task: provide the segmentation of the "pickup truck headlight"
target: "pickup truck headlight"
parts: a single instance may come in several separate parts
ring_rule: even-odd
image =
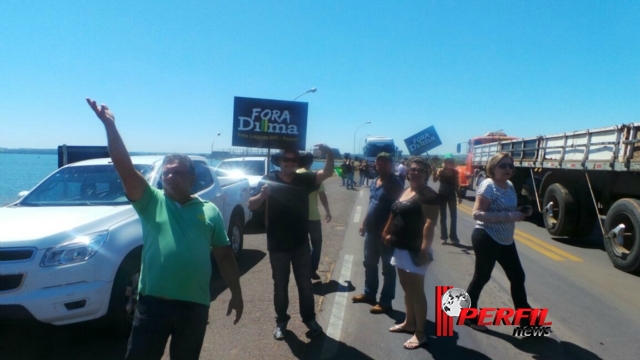
[[[108,237],[108,231],[104,231],[102,232],[94,233],[80,236],[48,250],[45,253],[40,264],[41,267],[67,265],[86,261],[96,254]]]

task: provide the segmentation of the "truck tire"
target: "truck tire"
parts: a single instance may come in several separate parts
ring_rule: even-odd
[[[573,197],[567,189],[562,185],[558,183],[553,183],[545,192],[543,203],[543,217],[546,229],[552,236],[567,236],[572,233],[575,227],[577,218],[577,211],[576,204]],[[551,211],[546,210],[552,202]]]
[[[117,271],[111,293],[107,315],[107,320],[109,324],[118,335],[128,335],[131,329],[137,303],[138,291],[138,281],[140,276],[141,264],[141,251],[135,251],[125,258]]]
[[[243,228],[242,223],[239,216],[233,215],[231,220],[229,224],[229,228],[227,234],[234,254],[237,260],[240,258],[243,246]]]
[[[625,224],[623,245],[618,244],[615,238],[611,238],[605,237],[604,242],[606,251],[614,267],[626,272],[637,272],[640,268],[640,200],[625,198],[617,201],[613,204],[607,213],[605,224],[607,235],[620,224]]]

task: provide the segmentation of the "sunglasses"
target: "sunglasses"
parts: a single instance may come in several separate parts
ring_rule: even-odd
[[[410,168],[410,172],[413,173],[417,173],[422,174],[426,173],[426,169],[422,168],[417,168],[418,167],[414,168]]]
[[[497,165],[498,168],[503,169],[503,170],[508,168],[512,170],[514,169],[514,164],[512,163],[501,163]]]
[[[289,157],[283,157],[281,158],[283,163],[297,163],[298,161],[298,159],[297,158]]]

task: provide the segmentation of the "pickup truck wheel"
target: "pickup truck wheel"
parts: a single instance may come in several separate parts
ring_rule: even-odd
[[[236,258],[236,260],[240,258],[243,246],[243,230],[241,222],[237,216],[234,216],[231,220],[229,225],[229,229],[227,234],[234,254]]]
[[[127,256],[124,260],[117,272],[111,293],[107,315],[107,319],[112,328],[118,333],[124,335],[129,334],[133,320],[137,303],[138,293],[138,283],[140,275],[140,258],[141,254]]]
[[[640,268],[640,201],[635,199],[622,199],[615,202],[608,211],[605,222],[605,227],[607,234],[611,234],[616,228],[620,229],[619,233],[620,237],[612,236],[608,236],[604,238],[604,243],[606,251],[611,261],[616,268],[626,272],[637,272]],[[619,228],[620,225],[624,225],[624,228]]]
[[[572,233],[575,226],[577,210],[575,201],[573,197],[567,189],[562,185],[558,183],[554,183],[546,190],[543,202],[544,206],[543,211],[543,217],[546,229],[552,236],[566,236]]]

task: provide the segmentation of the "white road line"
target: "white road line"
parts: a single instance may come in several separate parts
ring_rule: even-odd
[[[326,333],[327,337],[333,339],[328,341],[326,339],[321,354],[321,359],[331,359],[335,357],[338,345],[341,337],[341,333],[345,311],[348,291],[348,285],[346,282],[350,280],[351,274],[353,255],[345,255],[339,280],[339,285],[336,294],[330,320]]]
[[[363,196],[364,191],[362,190],[360,190],[359,193],[359,198],[362,198]]]
[[[358,223],[360,222],[361,210],[361,206],[357,206],[355,211],[354,218],[354,223]]]

